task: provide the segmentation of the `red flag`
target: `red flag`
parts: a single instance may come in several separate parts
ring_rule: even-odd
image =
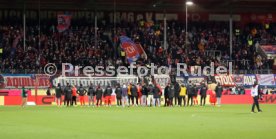
[[[137,52],[136,44],[129,38],[125,36],[120,36],[121,45],[122,49],[126,52],[126,56],[128,60],[129,63],[131,63],[137,60],[138,58],[139,60],[140,55],[138,51]]]
[[[71,21],[71,15],[63,14],[61,14],[57,16],[57,19],[58,23],[57,28],[59,32],[62,32],[66,30],[70,27]]]

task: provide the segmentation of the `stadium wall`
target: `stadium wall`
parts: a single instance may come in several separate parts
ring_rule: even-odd
[[[221,99],[221,103],[224,104],[252,104],[252,97],[249,95],[223,95]],[[37,98],[34,96],[28,96],[28,102],[36,102],[36,105],[45,105],[47,106],[56,105],[55,98],[54,96],[42,96],[41,95],[37,96]],[[0,105],[9,106],[16,105],[20,105],[21,103],[21,97],[19,96],[0,96]],[[276,104],[276,95],[264,95],[259,101],[260,103],[265,104]],[[116,105],[116,99],[114,95],[112,97],[112,104],[115,105]],[[88,97],[85,97],[86,106],[88,103]],[[164,99],[162,96],[161,100],[161,104],[164,104]],[[207,98],[207,104],[211,104],[209,102],[209,95]],[[200,100],[200,96],[198,96],[198,101]],[[104,104],[104,99],[103,97],[103,103],[101,104]]]

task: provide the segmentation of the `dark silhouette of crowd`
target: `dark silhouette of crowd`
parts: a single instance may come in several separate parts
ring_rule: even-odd
[[[2,56],[0,64],[1,73],[43,73],[43,67],[48,63],[54,63],[61,69],[61,63],[70,63],[74,65],[107,66],[111,65],[116,66],[129,64],[125,58],[120,46],[119,36],[125,35],[131,38],[136,42],[141,44],[147,54],[147,58],[141,58],[137,61],[137,65],[146,65],[150,63],[154,63],[159,66],[171,66],[176,67],[177,63],[182,62],[187,64],[189,68],[192,66],[207,66],[214,61],[215,67],[226,64],[232,60],[235,70],[250,70],[253,72],[255,70],[272,69],[273,64],[273,60],[269,60],[257,52],[256,47],[260,44],[276,44],[276,26],[272,22],[268,29],[262,24],[255,24],[251,23],[241,27],[234,23],[233,38],[233,52],[230,56],[229,35],[229,22],[190,22],[189,25],[187,47],[185,40],[185,24],[177,21],[168,21],[167,32],[167,37],[168,43],[167,48],[164,48],[164,29],[163,22],[149,22],[141,21],[133,23],[123,22],[117,23],[115,28],[113,23],[108,23],[104,21],[99,21],[96,29],[97,35],[95,35],[95,30],[94,23],[90,23],[82,20],[79,21],[73,20],[69,29],[60,34],[56,28],[56,20],[41,21],[40,27],[35,21],[27,20],[25,48],[24,49],[23,29],[22,20],[12,20],[0,21],[1,39],[1,46],[3,50]]]

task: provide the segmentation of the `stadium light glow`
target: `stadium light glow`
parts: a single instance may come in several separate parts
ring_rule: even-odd
[[[194,3],[191,1],[186,1],[186,5],[188,6],[192,6]]]
[[[188,45],[187,41],[188,43],[188,7],[194,5],[194,3],[190,0],[186,0],[185,5],[185,12],[186,18],[185,23],[186,21],[186,26],[185,31],[186,29],[185,33],[186,31],[185,40],[185,45],[186,49]],[[187,51],[187,49],[185,50]]]

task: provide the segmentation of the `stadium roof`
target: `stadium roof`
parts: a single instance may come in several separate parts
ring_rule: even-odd
[[[40,1],[41,9],[61,9],[66,10],[68,9],[73,10],[114,10],[114,2],[117,10],[126,11],[164,11],[162,10],[171,11],[185,11],[185,0],[4,0],[0,0],[0,9],[15,8],[22,8],[25,1],[27,9],[38,9],[39,1]],[[271,12],[276,10],[276,0],[191,0],[196,4],[189,10],[194,11],[208,11],[225,12],[229,12],[231,8],[232,12]]]

